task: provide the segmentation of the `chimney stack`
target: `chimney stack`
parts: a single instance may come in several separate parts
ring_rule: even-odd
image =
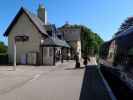
[[[38,11],[38,17],[45,23],[43,24],[47,24],[47,13],[45,8],[43,4],[39,4]]]

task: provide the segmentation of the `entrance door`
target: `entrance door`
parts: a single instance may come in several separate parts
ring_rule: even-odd
[[[26,64],[26,55],[24,54],[25,55],[21,55],[21,63],[22,65]]]

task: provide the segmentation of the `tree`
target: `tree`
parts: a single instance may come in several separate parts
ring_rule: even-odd
[[[7,46],[2,42],[0,42],[0,53],[6,53],[7,51]]]
[[[65,25],[60,28],[80,28],[81,30],[81,49],[83,56],[86,55],[94,55],[99,53],[99,49],[100,45],[104,42],[103,41],[100,36],[96,33],[92,32],[92,30],[87,27],[83,25],[79,25],[75,24],[76,25],[71,25],[67,23]]]
[[[81,39],[82,43],[81,41],[82,49],[82,53],[86,55],[87,54],[88,55],[92,55],[94,48],[94,46],[95,44],[93,40],[94,40],[94,36],[91,31],[91,30],[84,26],[82,26],[81,31]]]
[[[125,30],[129,29],[132,25],[133,27],[133,17],[128,17],[120,26],[120,27],[117,33],[115,34],[118,35],[119,34]]]
[[[95,53],[99,53],[100,46],[102,45],[104,41],[102,39],[97,33],[94,33],[95,37]]]
[[[85,26],[82,26],[81,24],[81,39],[82,53],[85,55],[93,55],[98,54],[100,45],[104,42],[103,41],[99,35],[91,31],[91,29],[90,29]]]

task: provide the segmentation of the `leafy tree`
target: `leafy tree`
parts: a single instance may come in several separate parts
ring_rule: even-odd
[[[120,27],[117,33],[115,34],[117,35],[121,33],[123,31],[129,29],[132,25],[133,27],[133,17],[128,17],[120,26]]]
[[[93,55],[98,54],[100,45],[104,42],[103,41],[100,36],[96,33],[92,32],[91,29],[90,29],[87,27],[83,25],[79,25],[75,24],[76,25],[71,25],[67,23],[68,24],[66,24],[60,28],[80,28],[81,30],[81,47],[82,51],[81,49],[83,56],[86,55]]]
[[[7,46],[2,42],[0,42],[0,53],[6,53],[7,51]]]
[[[93,32],[88,28],[85,26],[81,26],[81,34],[82,48],[82,52],[85,56],[86,54],[89,55],[93,55],[98,54],[100,45],[104,42],[103,41],[98,34],[97,34]]]

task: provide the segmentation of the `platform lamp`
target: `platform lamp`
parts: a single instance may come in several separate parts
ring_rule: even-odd
[[[43,50],[44,38],[41,38],[40,44],[41,44],[40,48],[41,47],[42,54],[41,56],[42,58],[42,62],[41,62],[43,65]]]

